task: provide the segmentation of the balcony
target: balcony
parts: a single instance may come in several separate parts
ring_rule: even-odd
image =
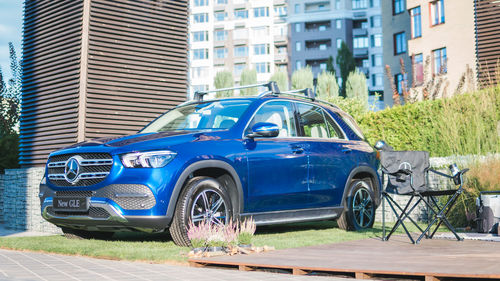
[[[363,28],[357,28],[353,29],[353,37],[365,37],[369,34],[368,33],[367,29]]]
[[[275,53],[274,59],[275,63],[286,63],[288,60],[288,54],[286,53],[280,53],[282,54]]]
[[[287,1],[285,0],[273,0],[273,5],[275,6],[282,5],[286,5],[287,3]]]
[[[353,18],[357,19],[361,18],[365,18],[367,17],[367,13],[365,12],[354,12],[353,14]]]
[[[287,41],[287,36],[285,35],[274,35],[273,42],[277,45],[286,45]],[[279,43],[283,43],[284,44],[279,44]]]
[[[356,58],[361,58],[368,57],[368,48],[356,48],[354,49],[353,50],[353,56]]]

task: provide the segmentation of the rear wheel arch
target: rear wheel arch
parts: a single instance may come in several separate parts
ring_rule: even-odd
[[[173,217],[180,193],[190,179],[197,176],[204,176],[211,177],[219,181],[225,188],[228,192],[233,206],[233,215],[236,217],[243,211],[243,191],[240,179],[234,168],[227,162],[220,160],[204,160],[202,161],[196,162],[190,165],[182,172],[177,181],[172,192],[167,210],[167,216],[171,218]]]
[[[378,175],[374,169],[368,166],[359,166],[352,170],[345,184],[341,205],[346,209],[347,199],[351,194],[353,190],[350,190],[351,183],[355,180],[369,180],[370,186],[374,195],[374,199],[377,207],[380,203],[381,189]]]

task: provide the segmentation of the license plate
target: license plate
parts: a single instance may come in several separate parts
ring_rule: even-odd
[[[53,210],[56,211],[77,212],[87,212],[88,210],[88,206],[89,198],[84,198],[64,197],[55,197],[53,201]]]

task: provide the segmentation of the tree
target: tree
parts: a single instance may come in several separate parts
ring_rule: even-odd
[[[309,88],[313,89],[313,74],[310,66],[307,66],[307,67],[296,70],[292,75],[292,89],[300,89]]]
[[[233,87],[234,85],[234,80],[231,72],[226,70],[225,71],[221,71],[216,74],[214,78],[214,85],[216,89],[220,89]],[[227,91],[217,92],[216,95],[217,98],[227,97],[231,97],[233,95],[233,91],[231,90],[232,91]]]
[[[329,56],[329,57],[326,63],[326,71],[334,75],[335,77],[336,75],[336,73],[334,65],[334,60],[332,56]]]
[[[317,97],[320,99],[327,100],[331,100],[339,96],[339,88],[335,75],[330,72],[326,71],[327,72],[323,71],[318,77],[317,92]]]
[[[350,73],[347,79],[346,86],[346,98],[353,98],[358,99],[363,102],[367,107],[368,103],[368,93],[367,80],[365,74],[357,69]]]
[[[10,67],[11,69],[12,77],[6,84],[0,67],[0,152],[0,174],[7,168],[18,168],[18,144],[19,140],[18,129],[18,124],[20,116],[21,90],[21,64],[18,60],[13,44],[9,42]]]
[[[257,74],[255,69],[244,69],[241,75],[240,81],[240,85],[243,86],[248,85],[257,84]],[[258,89],[255,87],[251,88],[245,89],[240,90],[240,95],[243,96],[248,96],[255,95],[258,93]]]
[[[336,62],[339,67],[342,80],[341,95],[341,96],[345,97],[346,95],[346,84],[347,78],[349,74],[350,73],[355,70],[355,61],[351,51],[349,49],[346,43],[342,41],[341,47],[338,51]]]
[[[288,86],[289,81],[288,80],[288,76],[287,72],[279,68],[278,67],[275,71],[275,72],[271,77],[270,81],[274,81],[277,83],[280,90],[281,91],[287,91],[289,87]]]

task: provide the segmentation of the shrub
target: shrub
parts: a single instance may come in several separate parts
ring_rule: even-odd
[[[346,98],[354,98],[358,99],[365,104],[366,108],[368,105],[368,91],[367,82],[365,74],[357,69],[350,73],[347,79],[346,86]]]
[[[234,80],[231,72],[229,71],[220,71],[219,73],[218,71],[214,78],[214,85],[216,89],[220,89],[233,87],[234,85]],[[222,92],[217,92],[216,95],[217,98],[230,97],[233,95],[233,91],[224,91]]]
[[[240,223],[240,228],[238,236],[238,244],[243,245],[250,245],[254,234],[256,229],[256,225],[254,220],[252,218],[248,219],[244,219],[246,220]]]
[[[19,167],[18,160],[18,151],[19,135],[16,133],[12,133],[6,135],[0,136],[0,174],[3,173],[5,169],[11,169]]]
[[[287,91],[289,87],[288,85],[289,83],[288,78],[288,74],[283,70],[279,68],[276,68],[275,73],[271,76],[270,80],[273,81],[277,82],[280,91]]]
[[[326,100],[338,97],[339,93],[339,87],[337,83],[335,75],[332,73],[323,71],[318,77],[317,91],[317,95],[319,99],[323,99]]]
[[[472,93],[459,95],[447,99],[429,100],[386,109],[361,115],[353,114],[363,131],[369,142],[373,143],[382,138],[397,150],[425,150],[430,152],[431,156],[465,155],[472,154],[481,154],[500,151],[500,85]]]
[[[257,74],[255,69],[244,69],[241,75],[240,84],[241,86],[248,85],[256,84],[257,82]],[[254,87],[255,88],[251,88],[245,89],[240,90],[240,96],[250,96],[255,95],[258,93],[258,89]]]
[[[292,79],[291,77],[292,83],[292,89],[296,89],[313,88],[313,74],[311,68],[312,67],[307,66],[307,67],[296,70],[292,75]]]

